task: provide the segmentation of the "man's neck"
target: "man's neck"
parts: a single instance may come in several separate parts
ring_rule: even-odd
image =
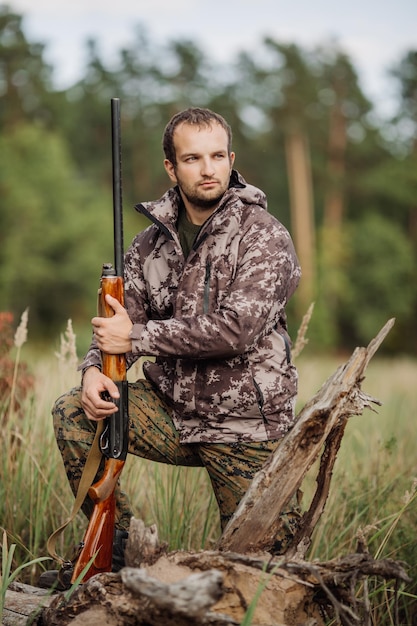
[[[207,208],[195,207],[189,203],[184,203],[185,207],[186,214],[188,221],[193,224],[201,226],[214,212],[217,208],[218,204],[213,207]]]

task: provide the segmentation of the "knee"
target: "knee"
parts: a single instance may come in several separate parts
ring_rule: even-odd
[[[59,397],[55,402],[52,408],[52,414],[55,433],[57,438],[65,438],[64,432],[70,429],[73,429],[76,421],[76,417],[82,415],[85,417],[81,403],[81,388],[77,387]]]

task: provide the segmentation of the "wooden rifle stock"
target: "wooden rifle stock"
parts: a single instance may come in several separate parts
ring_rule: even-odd
[[[104,470],[100,480],[89,488],[88,494],[95,505],[73,571],[72,582],[76,581],[86,567],[91,562],[89,569],[82,578],[82,583],[96,574],[112,571],[112,561],[115,513],[115,489],[126,459],[128,442],[128,390],[126,374],[126,361],[124,355],[112,355],[101,352],[102,372],[116,383],[120,396],[119,400],[110,399],[118,406],[118,411],[105,419],[105,427],[100,438],[100,447],[105,459]],[[120,143],[120,111],[119,100],[114,98],[111,102],[112,112],[113,180],[114,244],[115,268],[110,264],[103,264],[98,303],[98,314],[102,317],[110,317],[115,313],[105,300],[107,294],[112,295],[124,306],[123,256],[123,240]]]

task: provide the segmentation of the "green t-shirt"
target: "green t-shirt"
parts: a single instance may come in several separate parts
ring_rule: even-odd
[[[201,228],[201,225],[197,225],[190,222],[187,217],[186,212],[184,205],[180,205],[177,226],[180,241],[181,245],[185,258],[187,258],[190,252],[194,242]]]

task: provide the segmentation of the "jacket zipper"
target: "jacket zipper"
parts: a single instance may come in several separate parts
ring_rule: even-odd
[[[291,349],[290,344],[286,335],[285,334],[281,334],[281,336],[283,339],[285,347],[286,358],[287,364],[290,364],[291,362]]]
[[[256,395],[258,407],[263,420],[268,425],[268,421],[265,415],[263,410],[264,400],[262,392],[259,385],[255,379],[253,379],[253,383],[256,391]]]
[[[204,283],[204,288],[203,311],[206,315],[209,311],[209,301],[210,289],[211,267],[211,263],[212,262],[208,261],[206,263]]]

